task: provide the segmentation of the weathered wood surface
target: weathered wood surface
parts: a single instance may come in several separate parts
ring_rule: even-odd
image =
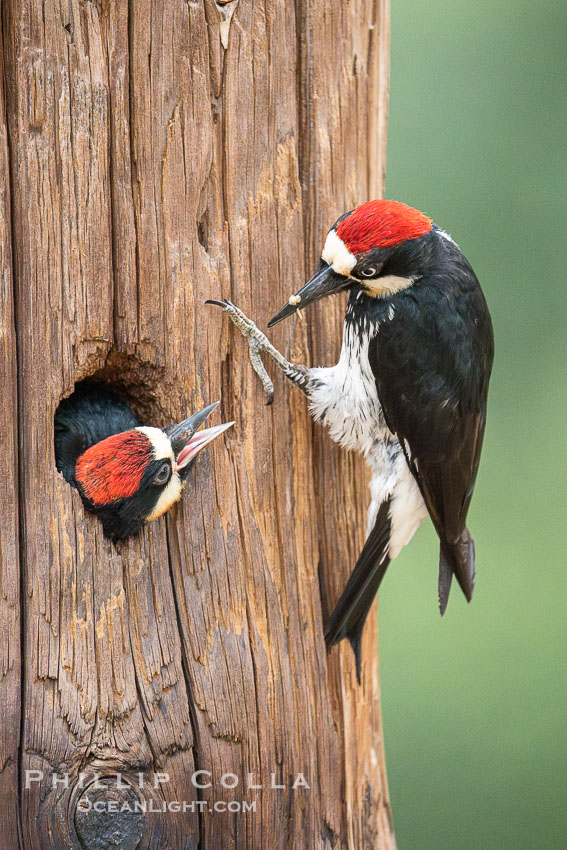
[[[18,395],[16,373],[17,357],[14,321],[14,305],[12,263],[9,166],[5,94],[4,85],[0,85],[0,387],[2,401],[0,405],[0,846],[13,848],[18,846],[18,815],[16,804],[18,797],[18,746],[20,727],[21,683],[20,569],[19,564],[17,418]],[[2,35],[0,31],[0,56],[2,56]]]
[[[3,86],[0,95],[1,421],[0,538],[0,849],[103,848],[367,848],[394,848],[381,738],[375,613],[366,628],[362,687],[358,688],[349,647],[324,651],[322,619],[337,597],[363,540],[367,495],[365,470],[355,458],[339,451],[310,419],[305,399],[275,374],[276,404],[265,409],[261,389],[248,364],[243,342],[203,300],[229,296],[263,325],[310,273],[326,229],[338,214],[382,190],[386,118],[388,31],[387,0],[204,1],[200,0],[2,0]],[[179,506],[140,535],[114,548],[54,468],[52,429],[55,407],[77,381],[92,374],[123,385],[147,424],[164,424],[220,397],[223,419],[235,418],[236,426],[200,460]],[[294,359],[329,364],[337,357],[344,303],[339,298],[275,329],[273,341]],[[85,800],[203,802],[205,810],[108,817],[81,808]],[[255,813],[208,812],[216,801],[255,801]],[[196,789],[190,778],[195,770],[210,771],[212,787]],[[220,777],[231,772],[239,778],[237,788],[223,788]],[[297,773],[304,774],[311,790],[290,787]],[[53,782],[53,774],[69,774],[69,784]],[[171,777],[153,788],[156,771]],[[95,774],[109,778],[94,787]]]

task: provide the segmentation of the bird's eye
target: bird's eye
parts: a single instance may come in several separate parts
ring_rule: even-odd
[[[361,271],[362,276],[370,278],[371,277],[375,276],[377,272],[377,269],[373,267],[369,267],[362,270]]]
[[[166,483],[169,479],[171,470],[170,464],[166,462],[162,464],[154,477],[154,484],[158,485],[162,485]]]

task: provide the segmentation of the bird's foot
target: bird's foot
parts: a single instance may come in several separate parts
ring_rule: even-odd
[[[267,350],[271,345],[268,339],[252,320],[248,318],[245,314],[228,299],[221,300],[209,299],[204,303],[219,306],[229,315],[231,320],[244,336],[255,343],[255,349],[261,351]]]
[[[290,363],[270,342],[263,332],[258,328],[256,324],[228,299],[222,301],[211,299],[205,303],[220,306],[229,316],[233,323],[248,340],[249,352],[249,357],[254,370],[260,379],[267,397],[266,404],[272,404],[274,396],[274,387],[261,359],[261,353],[266,353],[271,357],[293,383],[306,393],[310,382],[308,369],[302,365]]]
[[[247,317],[240,309],[227,299],[222,301],[211,299],[205,303],[220,306],[228,315],[233,323],[248,340],[249,356],[253,369],[259,377],[267,397],[266,404],[272,404],[274,396],[274,387],[261,359],[261,352],[267,351],[271,354],[271,345],[269,341],[252,320]]]

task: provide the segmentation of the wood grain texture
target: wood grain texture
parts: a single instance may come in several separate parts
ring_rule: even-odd
[[[2,383],[9,389],[2,409],[7,489],[2,489],[1,632],[0,704],[5,720],[0,731],[0,848],[14,848],[18,819],[21,848],[149,848],[311,848],[394,848],[381,733],[375,614],[366,628],[362,687],[358,688],[349,647],[325,651],[322,623],[343,585],[364,538],[367,475],[359,460],[337,449],[310,419],[305,399],[275,374],[276,402],[267,409],[241,340],[217,312],[203,305],[207,297],[230,297],[265,327],[267,320],[309,275],[326,230],[339,213],[382,191],[387,107],[388,6],[386,0],[261,2],[198,0],[3,0],[2,26],[6,51],[3,68],[10,143],[0,133],[2,224]],[[119,385],[147,424],[165,425],[220,397],[220,420],[235,419],[237,424],[199,460],[180,505],[135,538],[113,547],[54,468],[52,415],[77,380],[92,375]],[[276,329],[273,341],[295,360],[331,364],[339,354],[343,303],[338,299]],[[153,804],[154,813],[104,816],[87,805],[95,801]],[[213,811],[232,800],[255,803],[254,812]],[[20,646],[18,552],[22,563],[22,639]],[[174,801],[187,801],[186,812],[166,810]],[[18,545],[16,481],[22,512]],[[291,788],[300,773],[311,788]],[[43,777],[25,788],[30,769]],[[53,774],[69,773],[69,782],[53,782]],[[155,773],[169,774],[169,782],[154,782]],[[23,660],[20,708],[20,648]]]
[[[0,408],[0,844],[4,841],[6,847],[18,847],[18,816],[16,804],[18,797],[18,752],[21,704],[21,642],[18,498],[17,405],[17,356],[14,320],[14,299],[12,257],[11,201],[5,93],[3,82],[0,86],[0,389],[2,401]],[[0,68],[3,68],[3,40],[0,32]]]

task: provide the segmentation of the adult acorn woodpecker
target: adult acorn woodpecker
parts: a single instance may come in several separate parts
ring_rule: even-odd
[[[234,423],[230,422],[197,432],[199,427],[219,404],[214,403],[176,425],[161,428],[141,426],[128,405],[123,402],[110,390],[93,382],[81,386],[59,404],[55,417],[55,448],[56,466],[67,482],[77,489],[87,510],[97,515],[102,522],[105,536],[114,541],[135,534],[144,523],[160,517],[180,498],[186,482],[188,473],[197,454]]]
[[[270,321],[268,327],[328,295],[347,289],[350,293],[344,325],[342,350],[338,364],[330,368],[309,368],[288,362],[245,315],[229,302],[218,302],[249,341],[251,359],[272,401],[273,387],[260,360],[260,352],[268,353],[295,385],[307,394],[313,416],[328,427],[331,437],[344,447],[361,451],[371,468],[371,494],[366,543],[325,630],[328,646],[349,637],[360,675],[360,641],[364,622],[386,569],[429,513],[440,540],[438,593],[441,613],[446,609],[453,574],[469,602],[473,593],[475,574],[475,549],[466,521],[477,474],[485,425],[488,387],[493,358],[493,332],[488,308],[476,275],[453,239],[424,214],[398,201],[369,201],[340,217],[328,233],[316,274]]]

